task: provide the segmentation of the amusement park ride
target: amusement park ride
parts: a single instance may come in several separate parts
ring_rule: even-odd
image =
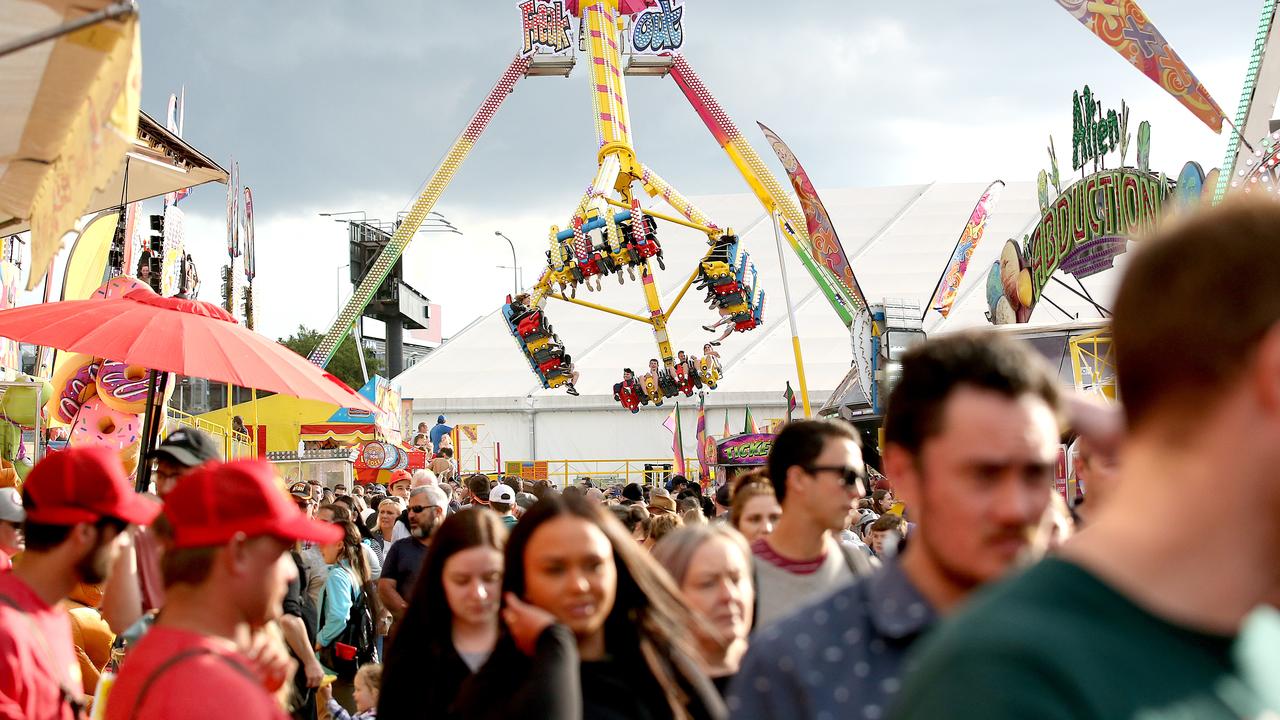
[[[860,290],[826,264],[822,253],[815,253],[805,215],[761,161],[678,50],[683,43],[682,7],[665,0],[598,0],[589,3],[528,0],[520,4],[524,46],[444,158],[310,359],[325,366],[396,262],[500,106],[522,77],[570,74],[577,48],[587,56],[598,148],[596,175],[563,228],[551,227],[546,269],[528,292],[507,299],[503,309],[511,331],[542,387],[573,390],[574,366],[544,314],[547,300],[561,301],[624,317],[651,327],[660,362],[642,377],[628,377],[614,389],[617,400],[629,410],[702,387],[715,388],[722,368],[714,351],[697,360],[673,349],[666,326],[690,287],[705,292],[706,303],[720,315],[714,326],[742,333],[762,324],[766,292],[756,284],[757,272],[732,229],[720,227],[637,156],[633,141],[624,75],[671,75],[764,207],[779,220],[779,229],[846,325],[853,325],[856,314],[867,312]],[[689,227],[706,235],[707,249],[668,308],[661,303],[654,266],[666,270],[657,221]],[[640,283],[648,310],[646,317],[579,299],[577,290],[600,290],[605,275]],[[640,192],[674,207],[676,215],[641,207]]]
[[[760,126],[791,180],[794,198],[773,176],[682,55],[684,6],[673,0],[525,0],[519,3],[523,47],[435,170],[310,359],[323,367],[366,309],[507,96],[521,79],[532,76],[570,76],[578,53],[586,57],[598,147],[596,175],[563,227],[550,227],[546,267],[532,289],[507,298],[502,311],[512,334],[543,388],[563,387],[573,395],[577,373],[544,312],[552,299],[631,319],[651,328],[659,357],[640,378],[629,372],[614,389],[615,399],[629,410],[702,387],[715,388],[722,370],[714,350],[699,360],[674,351],[666,328],[690,287],[702,291],[727,334],[752,330],[763,322],[765,292],[757,286],[755,269],[733,229],[720,227],[639,158],[633,142],[625,76],[670,76],[772,218],[780,245],[784,237],[850,333],[855,367],[841,387],[856,383],[866,398],[882,395],[891,383],[893,353],[923,337],[923,320],[933,311],[946,318],[1003,183],[995,181],[979,200],[922,314],[912,303],[868,305],[825,209],[799,163],[777,136]],[[1104,253],[1122,254],[1135,212],[1153,224],[1165,198],[1218,200],[1229,187],[1280,193],[1280,133],[1266,135],[1280,85],[1280,53],[1266,54],[1274,34],[1276,0],[1266,0],[1222,175],[1187,165],[1175,183],[1147,168],[1143,152],[1150,132],[1140,127],[1138,168],[1123,166],[1128,136],[1112,116],[1101,116],[1101,103],[1075,101],[1087,118],[1075,131],[1093,155],[1094,171],[1063,191],[1051,149],[1053,187],[1059,196],[1050,202],[1042,179],[1040,228],[1021,245],[1011,239],[984,283],[994,323],[1026,323],[1045,283],[1077,250],[1076,268]],[[1216,131],[1229,120],[1133,0],[1057,0],[1072,16]],[[707,249],[668,307],[661,303],[653,264],[666,270],[658,221],[684,226],[705,234]],[[649,314],[640,316],[578,298],[578,290],[600,290],[605,275],[640,283]],[[1096,228],[1065,206],[1083,203],[1104,214],[1119,206],[1113,217],[1096,217]],[[1100,179],[1098,157],[1120,146],[1121,166]],[[1075,224],[1079,243],[1046,244],[1063,231],[1062,213]],[[810,414],[798,339],[792,331],[805,416]],[[1091,339],[1094,365],[1109,364],[1097,348],[1110,345],[1101,330]],[[673,207],[675,215],[640,206],[641,193]],[[1129,208],[1129,185],[1145,199]],[[1131,25],[1143,31],[1136,41],[1124,29]],[[1265,136],[1255,148],[1246,138]]]

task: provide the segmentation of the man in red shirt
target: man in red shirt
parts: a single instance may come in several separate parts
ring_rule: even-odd
[[[51,455],[35,466],[24,484],[26,549],[11,572],[0,574],[0,718],[7,720],[63,720],[76,717],[85,702],[68,613],[57,605],[79,583],[98,584],[105,580],[131,524],[148,525],[160,511],[158,504],[135,493],[114,449],[92,447],[68,449]]]
[[[287,716],[262,682],[252,662],[236,648],[248,647],[252,632],[280,614],[288,583],[298,575],[288,551],[298,539],[324,544],[336,542],[343,536],[340,527],[309,519],[288,497],[269,463],[253,460],[208,464],[180,479],[165,501],[164,513],[173,529],[173,542],[162,559],[167,593],[166,604],[154,627],[130,651],[106,703],[107,720],[140,720],[225,718],[229,710],[243,720],[283,720]]]

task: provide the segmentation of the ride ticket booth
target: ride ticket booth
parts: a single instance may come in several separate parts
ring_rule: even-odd
[[[716,488],[727,482],[732,482],[740,474],[765,465],[776,435],[771,433],[749,433],[733,436],[717,441],[716,445],[715,480]]]

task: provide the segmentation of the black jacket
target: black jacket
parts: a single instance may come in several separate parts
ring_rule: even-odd
[[[451,710],[450,717],[468,720],[494,720],[555,718],[559,720],[667,720],[673,716],[661,688],[639,652],[638,643],[623,643],[622,653],[615,653],[609,660],[598,662],[580,662],[575,638],[565,626],[551,625],[539,638],[533,658],[523,655],[508,635],[503,634],[489,661],[465,683]],[[720,720],[728,715],[712,683],[699,674],[682,692],[689,699],[685,706],[689,716],[697,720]]]

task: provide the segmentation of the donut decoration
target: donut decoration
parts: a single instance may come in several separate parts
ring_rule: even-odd
[[[51,381],[54,392],[46,409],[47,415],[67,424],[74,423],[83,404],[97,395],[96,377],[97,365],[93,357],[82,354],[73,354],[57,368]]]
[[[108,407],[119,412],[133,414],[140,414],[145,411],[149,372],[147,368],[104,359],[97,370],[97,393]]]
[[[135,469],[138,460],[141,431],[141,419],[136,415],[113,410],[101,398],[94,396],[82,405],[71,429],[69,442],[70,446],[105,446],[119,450],[127,470],[131,463]]]
[[[406,470],[409,464],[409,455],[404,449],[398,446],[393,446],[398,460],[393,468],[395,470]]]

